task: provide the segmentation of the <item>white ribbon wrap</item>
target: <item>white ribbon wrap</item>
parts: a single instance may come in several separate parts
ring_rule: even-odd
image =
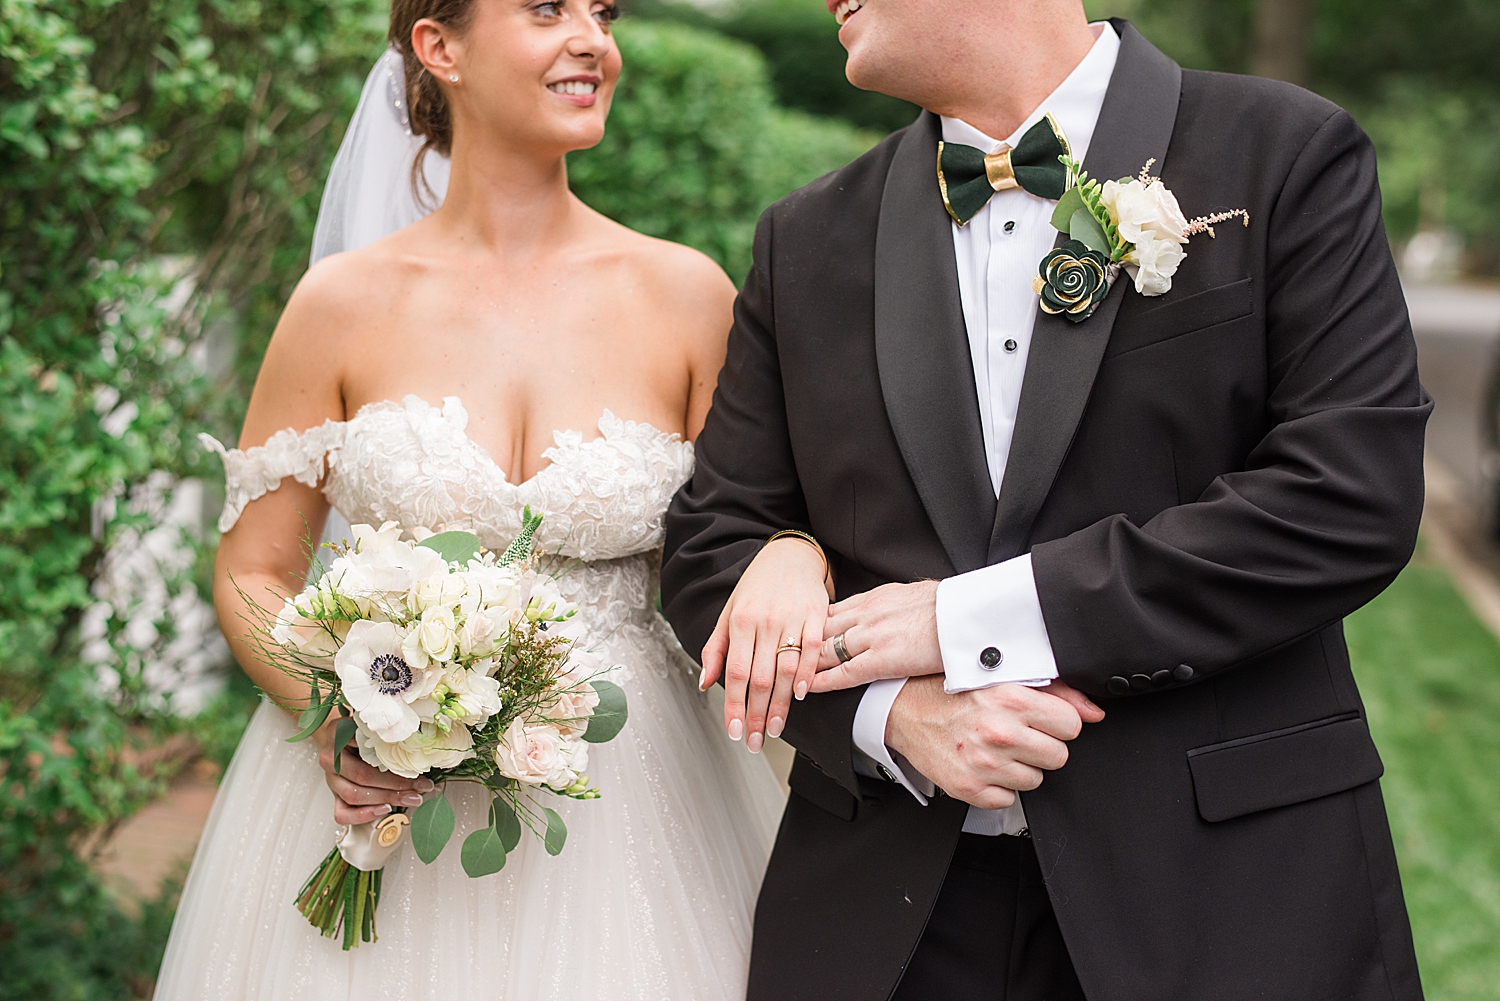
[[[392,813],[377,821],[343,827],[337,841],[338,852],[348,864],[361,871],[375,871],[383,868],[391,855],[400,846],[402,832],[410,823],[408,815]]]

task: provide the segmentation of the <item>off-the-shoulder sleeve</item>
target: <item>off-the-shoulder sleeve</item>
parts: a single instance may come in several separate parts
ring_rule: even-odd
[[[290,428],[277,432],[263,445],[244,450],[227,448],[209,434],[200,434],[199,439],[207,449],[222,455],[225,471],[225,505],[218,523],[220,532],[227,532],[233,527],[248,503],[279,487],[283,479],[289,476],[309,486],[316,486],[322,479],[326,469],[336,464],[338,451],[343,445],[345,424],[330,420],[300,434]]]

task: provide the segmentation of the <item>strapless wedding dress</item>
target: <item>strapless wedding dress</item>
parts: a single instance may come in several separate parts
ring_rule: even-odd
[[[605,413],[594,441],[572,431],[557,432],[547,467],[522,484],[510,484],[490,456],[466,436],[466,413],[454,397],[438,408],[411,396],[402,403],[372,403],[350,420],[273,436],[263,447],[224,453],[228,495],[221,528],[231,527],[244,506],[290,477],[315,485],[353,522],[467,529],[495,548],[517,533],[523,504],[544,513],[539,545],[579,561],[560,583],[588,613],[589,645],[625,668],[631,718],[619,738],[592,751],[589,772],[604,798],[594,801],[550,800],[570,830],[564,853],[550,858],[536,840],[526,836],[498,874],[471,880],[460,867],[458,835],[432,865],[424,865],[404,843],[385,869],[377,941],[343,953],[337,940],[322,938],[293,905],[295,894],[334,841],[333,801],[311,743],[286,744],[295,729],[287,713],[264,703],[248,727],[219,791],[183,893],[155,994],[157,1001],[376,1001],[740,999],[744,996],[753,906],[784,800],[766,761],[727,741],[718,718],[695,688],[695,669],[654,607],[666,506],[692,470],[693,447],[676,436]],[[447,793],[457,809],[459,836],[487,822],[487,798],[479,788],[461,783]]]

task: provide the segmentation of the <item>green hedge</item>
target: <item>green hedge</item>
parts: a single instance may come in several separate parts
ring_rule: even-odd
[[[844,164],[870,147],[879,138],[837,119],[819,119],[777,107],[769,83],[765,60],[755,49],[702,30],[669,23],[627,20],[618,26],[617,35],[625,66],[602,144],[569,157],[570,183],[581,198],[603,213],[641,232],[694,246],[718,261],[738,283],[747,271],[755,221],[766,206],[792,190]]]
[[[92,873],[87,850],[161,790],[185,760],[183,730],[212,758],[223,761],[253,704],[243,684],[192,722],[181,720],[146,681],[146,669],[174,640],[167,619],[130,623],[122,612],[90,625],[110,547],[159,523],[161,493],[183,476],[219,477],[192,437],[202,427],[232,438],[270,330],[305,264],[322,183],[368,68],[383,46],[385,8],[378,0],[0,0],[0,1001],[148,997],[170,918],[171,901],[128,914]],[[761,56],[747,46],[683,28],[625,24],[619,30],[628,68],[604,145],[572,159],[573,180],[584,198],[629,226],[697,246],[742,277],[755,218],[769,201],[858,154],[875,140],[840,122],[820,123],[775,107]],[[209,538],[197,565],[181,569],[171,586],[205,588]]]

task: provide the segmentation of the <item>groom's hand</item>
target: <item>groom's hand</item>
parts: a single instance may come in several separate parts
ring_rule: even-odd
[[[829,607],[816,676],[810,688],[814,692],[840,690],[880,680],[944,673],[938,637],[936,611],[937,580],[926,580],[908,584],[887,584],[853,596]]]
[[[1015,790],[1033,790],[1042,783],[1044,771],[1060,769],[1069,758],[1066,742],[1078,736],[1085,720],[1072,700],[1045,690],[1010,684],[950,695],[944,693],[941,675],[909,679],[895,701],[887,721],[886,743],[948,795],[983,809],[1002,809],[1015,802]],[[1104,715],[1094,706],[1090,722]]]

